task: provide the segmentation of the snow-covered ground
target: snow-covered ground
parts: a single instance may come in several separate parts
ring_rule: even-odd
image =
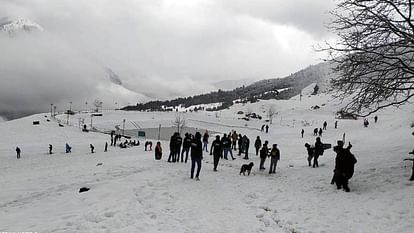
[[[110,147],[108,152],[103,152],[104,143],[110,136],[94,132],[83,133],[78,126],[79,118],[83,118],[86,124],[90,124],[90,114],[70,116],[71,126],[59,127],[55,121],[46,121],[48,114],[40,114],[12,121],[1,122],[0,159],[0,231],[75,232],[328,232],[412,232],[414,228],[414,183],[407,180],[411,173],[411,162],[403,160],[413,148],[412,124],[414,108],[411,104],[398,109],[388,109],[379,113],[379,123],[374,123],[371,116],[369,128],[362,128],[362,120],[338,120],[338,129],[333,128],[338,103],[325,95],[312,96],[304,95],[301,101],[296,97],[286,101],[269,100],[247,105],[239,104],[219,113],[209,112],[185,113],[186,126],[226,133],[233,129],[250,137],[250,158],[256,164],[250,177],[239,175],[240,165],[247,162],[236,155],[236,161],[220,161],[218,172],[213,172],[211,155],[205,153],[199,182],[189,179],[190,163],[171,164],[166,162],[168,155],[168,142],[163,141],[163,161],[154,161],[153,152],[145,152],[142,146],[125,149]],[[326,119],[329,128],[323,133],[322,142],[333,144],[346,133],[346,142],[351,141],[353,145],[352,150],[358,160],[354,176],[350,182],[351,193],[347,193],[330,185],[335,155],[332,150],[327,150],[320,159],[320,168],[308,168],[306,158],[305,142],[314,143],[313,128],[320,127]],[[143,128],[166,127],[172,126],[177,113],[149,113],[114,111],[107,111],[100,117],[93,117],[93,126],[99,129],[113,129],[117,125],[122,125],[125,118],[125,129]],[[259,159],[254,154],[253,144],[256,136],[277,144],[281,151],[281,160],[274,176],[258,170]],[[278,112],[273,121],[268,134],[259,131],[264,122],[257,120],[245,121],[238,119],[237,111],[254,112],[264,116],[271,106]],[[22,148],[22,159],[15,160],[15,146]],[[64,143],[72,144],[73,150],[71,154],[64,154]],[[54,155],[47,154],[49,143],[54,145]],[[89,150],[89,143],[94,144],[97,152],[92,155]],[[78,193],[79,187],[90,187],[88,192]],[[300,137],[301,128],[305,129],[305,138]],[[33,120],[40,120],[40,125],[32,125]],[[313,105],[319,105],[321,109],[311,110]],[[64,123],[67,116],[58,116]]]

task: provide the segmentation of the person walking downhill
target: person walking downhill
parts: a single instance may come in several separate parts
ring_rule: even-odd
[[[21,153],[21,149],[18,147],[16,147],[16,153],[17,159],[20,159]]]
[[[222,143],[219,135],[216,135],[216,139],[212,142],[210,151],[210,155],[213,155],[214,168],[212,169],[215,171],[217,171],[217,167],[220,159],[220,157],[224,157],[222,155],[223,152]]]
[[[199,178],[199,175],[201,170],[203,154],[201,138],[201,134],[198,132],[196,132],[195,137],[192,141],[191,146],[191,161],[192,159],[191,173],[190,177],[192,180],[194,176],[194,172],[196,164],[197,164],[197,170],[195,178],[198,182]]]
[[[262,144],[260,137],[261,136],[257,136],[256,140],[255,141],[256,156],[258,156],[259,151]]]
[[[206,130],[203,136],[203,151],[208,152],[208,143],[209,135],[207,130]]]
[[[323,132],[322,128],[319,128],[318,136],[321,137]]]
[[[260,151],[260,165],[259,170],[265,170],[265,169],[264,165],[269,152],[268,145],[268,141],[264,141],[266,142],[264,143],[261,150]]]
[[[273,144],[272,150],[271,151],[269,155],[269,156],[271,159],[270,167],[269,172],[269,174],[276,173],[276,169],[277,163],[280,159],[280,152],[278,148],[277,149],[277,144]]]

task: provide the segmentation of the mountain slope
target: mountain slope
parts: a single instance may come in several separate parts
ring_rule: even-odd
[[[137,105],[124,107],[123,110],[161,110],[172,107],[181,106],[187,107],[195,105],[217,103],[223,103],[222,107],[216,108],[217,110],[228,107],[236,101],[249,101],[253,102],[259,99],[288,99],[300,93],[302,89],[315,82],[320,88],[320,92],[323,92],[327,90],[329,86],[329,81],[333,76],[331,70],[332,64],[328,62],[324,62],[316,65],[311,66],[284,78],[279,78],[267,79],[255,82],[253,84],[243,87],[236,88],[229,91],[224,91],[220,90],[206,94],[164,101],[152,101],[145,103],[138,103]]]

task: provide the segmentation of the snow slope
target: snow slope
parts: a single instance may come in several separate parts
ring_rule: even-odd
[[[239,157],[234,161],[220,161],[219,172],[212,172],[212,158],[205,152],[200,182],[189,179],[190,164],[186,163],[173,164],[167,163],[168,142],[162,142],[164,152],[162,161],[154,161],[152,152],[145,152],[142,146],[125,149],[110,147],[108,152],[103,153],[104,142],[109,140],[109,135],[90,132],[84,134],[77,126],[78,117],[82,117],[88,123],[89,113],[70,117],[71,126],[59,127],[55,121],[47,122],[45,115],[39,114],[17,120],[0,123],[0,129],[3,134],[0,144],[0,217],[0,231],[75,232],[405,232],[412,232],[414,225],[414,215],[413,182],[408,181],[411,171],[411,162],[403,161],[412,149],[411,123],[414,110],[412,105],[380,112],[378,123],[371,122],[368,128],[362,128],[362,120],[339,120],[338,129],[333,128],[335,112],[340,104],[325,95],[305,96],[301,100],[297,97],[284,101],[267,100],[252,104],[238,105],[219,113],[203,112],[185,114],[187,126],[224,132],[234,129],[250,138],[250,158],[255,164],[252,175],[246,177],[238,175],[240,165],[247,162]],[[323,142],[332,144],[346,133],[346,141],[350,140],[354,146],[352,150],[358,160],[354,176],[350,182],[351,193],[347,193],[330,185],[334,161],[334,152],[328,149],[320,159],[320,167],[315,169],[307,166],[304,143],[315,141],[311,131],[326,120],[329,125],[322,138]],[[93,125],[98,128],[112,129],[126,119],[126,129],[134,128],[134,122],[144,128],[172,125],[176,113],[150,113],[110,111],[103,113],[103,117],[93,117]],[[257,135],[273,144],[277,143],[282,152],[276,176],[258,170],[259,159],[254,154],[252,146]],[[256,120],[246,121],[238,120],[237,111],[252,111],[265,116],[268,109],[273,106],[278,111],[268,135],[258,130],[264,122]],[[66,141],[73,146],[73,153],[67,155],[63,152]],[[22,159],[15,160],[15,146],[22,148]],[[47,155],[48,143],[54,144],[55,154]],[[92,188],[88,193],[78,193],[79,188],[84,186]],[[97,153],[89,153],[89,142],[95,145]],[[40,120],[40,125],[32,126],[32,120]],[[301,128],[305,128],[305,138],[300,137]],[[320,110],[310,110],[313,105],[321,106]],[[63,122],[67,116],[58,116]]]
[[[10,35],[14,35],[15,34],[19,31],[24,31],[28,32],[33,31],[43,31],[44,29],[38,24],[28,19],[22,18],[12,19],[8,17],[4,17],[0,18],[0,31],[6,32]]]

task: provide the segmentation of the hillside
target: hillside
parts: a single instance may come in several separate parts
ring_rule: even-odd
[[[338,120],[338,129],[333,128],[335,112],[342,105],[325,94],[305,95],[301,100],[296,96],[288,100],[266,100],[250,104],[236,104],[216,114],[204,111],[183,113],[187,125],[203,133],[205,129],[223,133],[234,130],[249,137],[251,146],[258,135],[271,144],[277,143],[281,153],[276,174],[272,175],[258,169],[259,159],[250,148],[249,161],[236,155],[236,160],[220,160],[218,172],[213,172],[211,155],[205,153],[199,182],[189,179],[190,163],[171,164],[166,161],[169,153],[169,141],[162,141],[163,155],[162,161],[155,161],[153,151],[145,151],[142,145],[129,148],[109,147],[108,152],[103,152],[104,143],[109,141],[109,135],[91,132],[85,134],[78,126],[78,118],[85,118],[89,124],[90,114],[78,114],[70,118],[70,126],[59,127],[56,121],[50,121],[42,114],[0,123],[0,130],[8,134],[0,143],[0,181],[2,188],[0,195],[0,231],[16,231],[23,229],[40,232],[240,232],[287,233],[329,232],[342,233],[356,232],[367,233],[412,232],[414,183],[408,181],[411,171],[412,161],[403,161],[413,149],[412,123],[414,110],[412,104],[396,109],[387,109],[378,113],[379,121],[375,123],[369,118],[371,125],[367,128],[362,127],[362,120]],[[328,121],[328,127],[322,137],[322,142],[334,144],[346,134],[346,141],[353,144],[352,151],[358,159],[353,177],[350,181],[351,192],[347,193],[330,184],[336,154],[330,149],[319,159],[319,168],[308,168],[304,142],[314,143],[315,138],[312,134],[313,128],[322,126],[323,121]],[[102,117],[93,117],[93,126],[102,129],[114,129],[125,121],[125,130],[135,129],[138,124],[143,130],[159,127],[172,127],[176,112],[140,112],[104,111]],[[247,122],[239,119],[238,111],[252,111],[264,114],[270,107],[274,107],[278,113],[267,134],[259,130],[265,120],[253,119]],[[250,176],[239,176],[240,165],[252,161],[255,165]],[[22,150],[22,158],[16,161],[14,147],[19,146]],[[64,143],[68,143],[74,148],[71,154],[64,153]],[[79,187],[90,187],[90,192],[78,193]],[[48,144],[53,144],[54,154],[47,154]],[[89,144],[95,145],[96,153],[90,154]],[[66,116],[59,114],[58,118],[66,123]],[[302,127],[305,131],[304,139],[299,136]],[[32,125],[33,120],[39,120],[41,125]],[[310,109],[316,104],[322,107],[317,110]],[[270,165],[266,160],[265,167]]]
[[[247,86],[239,87],[229,91],[218,90],[207,94],[185,97],[164,101],[152,101],[145,103],[138,103],[132,106],[127,106],[121,109],[129,111],[133,110],[142,111],[157,111],[174,108],[178,106],[182,106],[186,108],[195,105],[217,103],[222,103],[222,105],[216,108],[208,110],[219,110],[224,109],[230,106],[236,101],[247,102],[247,101],[254,102],[258,99],[264,100],[269,99],[288,99],[299,94],[302,89],[311,84],[316,83],[320,87],[320,91],[323,92],[327,90],[329,85],[329,81],[332,76],[330,68],[331,64],[326,62],[310,66],[309,67],[284,78],[267,79],[255,82]]]

